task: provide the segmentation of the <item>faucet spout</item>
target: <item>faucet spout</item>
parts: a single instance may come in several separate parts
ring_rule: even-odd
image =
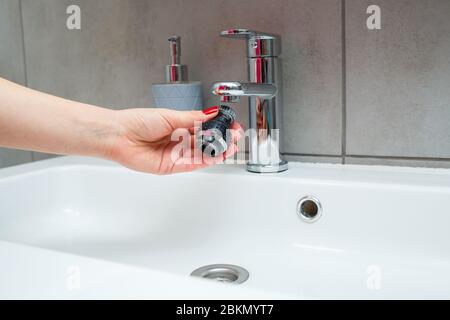
[[[253,83],[231,82],[217,82],[212,85],[211,92],[215,95],[219,96],[240,97],[258,97],[264,99],[270,99],[276,96],[277,92],[277,88],[274,84],[258,83]]]
[[[221,102],[236,102],[242,97],[248,97],[249,123],[247,132],[248,140],[248,155],[247,170],[256,173],[274,173],[288,170],[288,163],[282,158],[281,149],[281,125],[283,104],[282,97],[281,63],[278,57],[281,52],[280,36],[246,29],[233,28],[222,32],[221,36],[244,40],[247,45],[247,62],[248,82],[216,82],[211,89],[212,93],[220,97]]]

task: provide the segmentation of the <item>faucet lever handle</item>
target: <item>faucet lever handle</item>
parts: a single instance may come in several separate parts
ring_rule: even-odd
[[[277,39],[280,37],[279,36],[262,32],[246,29],[238,28],[235,28],[231,29],[225,30],[220,33],[220,36],[238,39],[246,40],[259,38],[268,39]]]
[[[248,29],[236,28],[225,30],[220,33],[220,36],[235,39],[247,40],[247,53],[248,57],[252,58],[267,57],[274,57],[278,56],[281,52],[280,36],[263,32],[256,31]]]

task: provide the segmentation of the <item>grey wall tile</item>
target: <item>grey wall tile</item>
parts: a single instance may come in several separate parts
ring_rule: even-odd
[[[5,78],[16,83],[25,84],[25,69],[23,55],[23,50],[22,31],[20,11],[19,0],[2,0],[0,4],[0,77]]]
[[[149,85],[154,79],[152,69],[157,67],[152,55],[154,44],[146,30],[145,14],[151,2],[142,0],[130,1],[110,0],[82,1],[62,0],[22,0],[23,9],[28,81],[30,87],[84,102],[114,107],[149,105]],[[70,30],[66,29],[67,7],[74,3],[79,4],[82,11],[81,19],[82,30]]]
[[[0,3],[0,77],[22,84],[26,83],[25,74],[25,69],[23,55],[23,50],[22,31],[19,0],[2,0]],[[0,148],[0,168],[31,161],[31,153],[27,151],[23,151]]]
[[[438,160],[416,159],[406,159],[384,158],[369,158],[363,157],[365,158],[355,157],[346,157],[345,161],[347,165],[348,164],[373,165],[395,166],[412,167],[419,167],[442,168],[450,168],[450,160]]]
[[[178,34],[183,38],[183,62],[190,66],[190,79],[203,81],[206,105],[217,104],[217,99],[209,94],[208,89],[213,81],[246,79],[244,43],[217,37],[220,30],[236,26],[280,33],[283,39],[283,62],[285,93],[284,128],[286,157],[292,161],[340,162],[342,122],[341,103],[341,0],[288,0],[282,1],[260,0],[171,0],[22,0],[25,32],[25,45],[29,86],[71,99],[116,108],[152,105],[151,83],[163,81],[163,67],[167,62],[167,35]],[[445,166],[448,161],[431,161],[432,157],[450,158],[450,92],[447,87],[450,80],[450,2],[446,0],[378,0],[382,10],[382,31],[369,31],[366,27],[366,8],[373,1],[361,0],[346,0],[347,95],[347,163],[354,163],[433,166]],[[23,64],[19,0],[3,0],[0,4],[0,45],[0,76],[25,84],[25,69]],[[78,3],[82,10],[82,31],[72,31],[65,27],[67,5]],[[0,154],[0,163],[11,163],[28,161],[30,154],[22,151],[3,150]],[[239,121],[246,124],[248,115],[246,101],[236,105]],[[45,159],[53,156],[35,152],[34,159]]]
[[[12,149],[4,148],[0,148],[0,168],[8,167],[11,166],[25,163],[30,162],[32,161],[32,157],[31,152],[27,151],[21,151]]]
[[[259,30],[275,32],[282,36],[283,50],[281,57],[283,62],[284,98],[285,107],[283,120],[284,132],[284,152],[292,153],[340,154],[341,144],[341,39],[340,1],[269,1],[223,1],[221,6],[213,6],[215,11],[223,16],[218,26],[222,29],[234,26],[247,26]],[[245,63],[242,43],[237,45],[231,40],[217,38],[217,30],[203,40],[214,39],[218,46],[223,46],[224,41],[229,47],[223,51],[211,52],[208,64],[202,68],[203,74],[210,81],[222,78],[234,79],[238,76],[245,77]],[[219,58],[220,64],[237,66],[239,70],[224,73],[223,71],[210,73],[209,70],[215,70],[214,64],[217,64],[215,56]],[[208,24],[217,26],[217,20]]]
[[[217,100],[208,94],[211,83],[218,80],[246,79],[245,51],[243,42],[219,38],[219,31],[235,26],[248,27],[281,34],[283,38],[283,60],[285,87],[285,110],[284,114],[285,140],[285,152],[339,154],[341,147],[341,85],[340,0],[320,0],[316,1],[300,0],[275,1],[269,0],[223,0],[219,1],[201,0],[141,0],[125,1],[115,0],[77,1],[82,11],[82,31],[67,30],[65,26],[66,17],[65,10],[72,0],[23,0],[23,8],[29,85],[34,88],[85,102],[114,107],[143,106],[152,104],[150,85],[163,80],[163,66],[168,62],[167,36],[178,33],[182,38],[182,60],[190,66],[190,79],[204,82],[204,94],[208,104],[216,104]],[[247,123],[247,107],[244,101],[237,107],[239,122]]]
[[[33,160],[36,161],[45,160],[53,158],[60,156],[59,155],[43,153],[39,152],[33,152]]]
[[[357,155],[402,156],[417,157],[450,157],[450,18],[450,1],[446,0],[377,0],[382,12],[382,29],[378,31],[369,31],[366,27],[366,7],[374,1],[360,0],[347,0],[347,93],[347,153]]]

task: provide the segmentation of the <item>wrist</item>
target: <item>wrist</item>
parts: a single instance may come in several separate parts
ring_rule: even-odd
[[[125,130],[120,123],[118,115],[118,111],[105,108],[95,107],[93,111],[83,123],[84,128],[83,131],[87,132],[87,138],[91,141],[90,145],[91,145],[89,156],[100,157],[109,160],[114,160],[114,152],[115,146]]]

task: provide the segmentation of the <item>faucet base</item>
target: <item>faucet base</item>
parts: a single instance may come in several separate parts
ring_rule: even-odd
[[[255,173],[276,173],[286,171],[288,168],[288,162],[284,160],[277,165],[272,164],[268,165],[258,164],[247,163],[247,171]]]

